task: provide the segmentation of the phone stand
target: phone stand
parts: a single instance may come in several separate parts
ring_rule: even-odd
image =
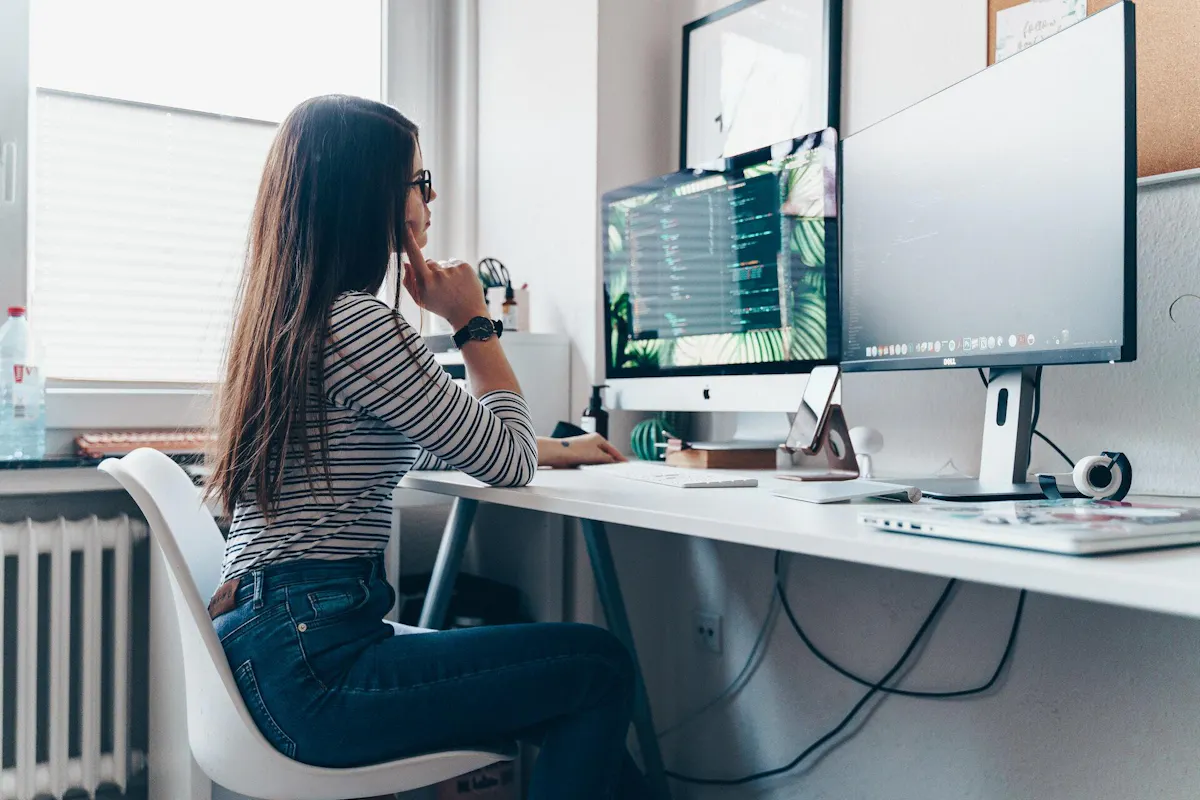
[[[856,479],[860,476],[859,466],[851,440],[843,411],[840,404],[830,404],[825,422],[815,448],[801,448],[801,452],[810,456],[818,455],[823,451],[826,457],[827,469],[811,468],[801,468],[794,472],[777,476],[783,479],[799,481],[844,481]]]

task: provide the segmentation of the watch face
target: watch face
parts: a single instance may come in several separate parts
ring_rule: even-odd
[[[477,339],[487,339],[494,335],[494,327],[490,320],[483,318],[474,318],[468,324],[468,330],[471,337]]]

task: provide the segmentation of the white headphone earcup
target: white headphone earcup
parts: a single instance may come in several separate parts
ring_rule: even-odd
[[[1086,457],[1077,463],[1072,474],[1072,480],[1077,490],[1086,497],[1094,499],[1104,498],[1112,493],[1121,482],[1121,472],[1108,457],[1095,455]],[[1096,486],[1090,479],[1091,471],[1098,467],[1112,470],[1112,479],[1106,486]]]

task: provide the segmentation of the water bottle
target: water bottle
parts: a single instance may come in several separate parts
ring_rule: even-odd
[[[45,457],[45,385],[38,348],[34,339],[23,307],[9,307],[8,319],[0,329],[0,459],[36,460]]]

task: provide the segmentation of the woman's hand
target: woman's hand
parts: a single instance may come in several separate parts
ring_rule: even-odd
[[[404,234],[404,248],[408,258],[403,277],[403,285],[419,306],[447,320],[455,330],[461,329],[474,317],[489,316],[481,284],[470,265],[460,261],[450,261],[443,264],[425,260],[417,243],[412,229],[406,224]]]
[[[592,433],[579,436],[560,439],[538,438],[538,465],[559,468],[567,468],[585,465],[625,462],[627,460],[615,447],[599,434]]]

